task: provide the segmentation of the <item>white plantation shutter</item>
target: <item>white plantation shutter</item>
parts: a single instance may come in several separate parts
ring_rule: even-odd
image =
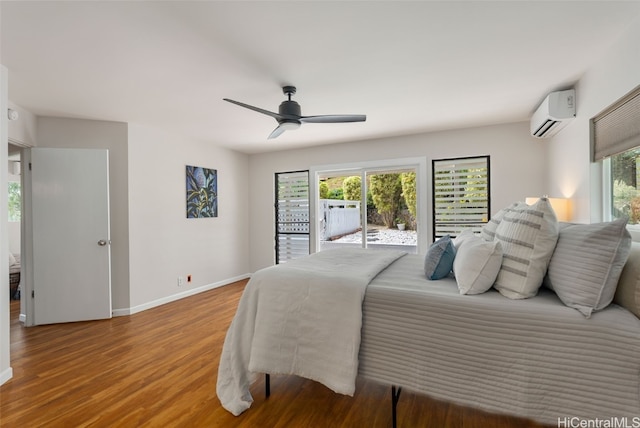
[[[448,234],[454,237],[460,234],[463,230],[468,229],[479,231],[489,219],[490,207],[489,164],[489,156],[433,160],[433,206],[434,240]]]
[[[309,184],[308,171],[275,173],[276,184],[276,202],[275,206],[276,230],[276,264],[282,263],[309,254],[309,223],[310,219],[309,212]]]

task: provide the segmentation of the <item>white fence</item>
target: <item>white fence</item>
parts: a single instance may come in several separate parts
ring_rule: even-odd
[[[360,201],[351,201],[337,200],[319,199],[318,216],[320,223],[320,239],[326,241],[330,240],[334,237],[338,237],[358,231],[361,227],[361,222]]]

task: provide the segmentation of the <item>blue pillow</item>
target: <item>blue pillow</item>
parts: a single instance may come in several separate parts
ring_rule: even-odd
[[[445,235],[433,243],[429,248],[425,257],[424,268],[427,279],[432,280],[436,280],[444,278],[451,272],[456,253],[455,247],[449,235]]]

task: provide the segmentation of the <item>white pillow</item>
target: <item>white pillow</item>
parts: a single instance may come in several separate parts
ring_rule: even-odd
[[[500,242],[496,241],[486,241],[479,237],[468,231],[470,233],[463,233],[456,238],[456,255],[453,265],[453,269],[460,294],[480,294],[485,292],[491,288],[494,283],[501,266],[502,260],[502,250]]]
[[[472,239],[477,236],[469,229],[465,229],[455,238],[452,241],[455,248],[458,249],[463,241],[468,239]]]
[[[502,244],[503,256],[502,265],[495,283],[495,288],[506,297],[513,299],[521,299],[535,296],[543,281],[551,257],[557,242],[559,230],[558,222],[550,203],[547,198],[540,198],[532,207],[525,204],[516,206],[507,210],[496,230],[495,237]]]
[[[620,276],[630,253],[631,245],[631,237],[626,228],[627,218],[623,218],[610,222],[591,224],[572,224],[561,229],[555,250],[549,264],[547,279],[547,285],[554,290],[565,305],[576,309],[589,318],[592,312],[603,309],[610,304],[614,297]]]
[[[14,256],[10,251],[9,253],[9,266],[13,266],[17,261]]]

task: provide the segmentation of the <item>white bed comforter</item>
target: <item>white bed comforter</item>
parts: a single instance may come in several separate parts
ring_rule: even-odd
[[[348,395],[354,395],[362,321],[362,306],[367,284],[381,271],[406,253],[399,251],[377,251],[354,248],[346,248],[320,252],[308,257],[258,271],[252,277],[246,287],[224,342],[217,379],[217,394],[223,407],[237,416],[250,407],[253,400],[249,390],[258,373],[293,374],[320,382],[336,392]]]

